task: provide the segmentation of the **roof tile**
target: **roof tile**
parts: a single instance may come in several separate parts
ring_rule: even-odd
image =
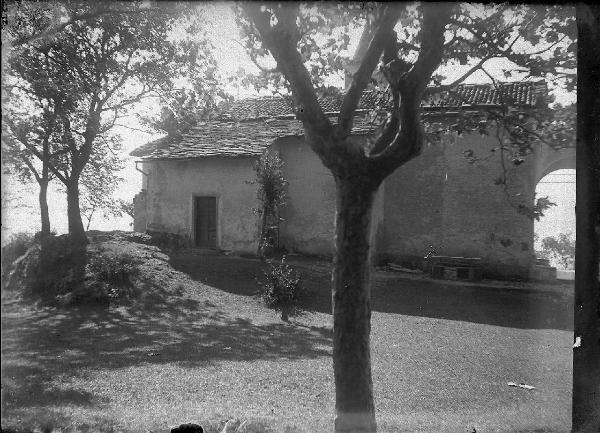
[[[275,139],[286,136],[302,136],[304,132],[302,123],[295,118],[291,100],[283,97],[262,97],[244,99],[233,102],[223,117],[217,120],[200,122],[187,133],[179,138],[164,137],[136,148],[130,155],[147,159],[188,159],[214,156],[237,157],[259,156]],[[451,92],[431,92],[422,105],[424,111],[435,111],[470,106],[497,106],[505,104],[520,107],[531,107],[536,105],[538,97],[544,96],[548,91],[544,82],[518,82],[516,83],[504,83],[497,88],[488,84],[460,85]],[[367,91],[362,94],[357,110],[369,110],[377,108],[377,95],[372,91]],[[335,114],[339,112],[341,99],[334,97],[326,97],[319,101],[325,113]],[[358,135],[372,132],[372,127],[362,116],[357,116],[354,121],[353,133]]]

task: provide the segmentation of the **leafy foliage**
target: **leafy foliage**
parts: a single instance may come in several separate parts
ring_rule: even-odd
[[[288,183],[285,178],[283,172],[283,162],[276,153],[269,152],[264,152],[255,165],[256,178],[255,182],[258,186],[257,193],[257,197],[261,207],[257,209],[257,213],[262,217],[261,230],[259,244],[259,253],[266,256],[278,248],[278,236],[280,217],[280,211],[281,207],[285,206],[287,196],[286,189]]]
[[[161,110],[159,115],[140,115],[138,116],[143,124],[161,132],[166,132],[169,137],[179,138],[183,134],[188,133],[190,129],[200,121],[218,115],[220,108],[219,102],[232,100],[231,96],[218,88],[218,81],[216,77],[210,87],[200,92],[194,89],[178,89],[168,94],[162,94],[160,97]],[[207,86],[207,81],[203,81],[202,85]]]
[[[84,284],[86,255],[83,249],[74,245],[70,240],[68,235],[56,236],[52,234],[44,237],[45,249],[41,248],[41,237],[36,236],[25,254],[18,260],[14,262],[10,273],[4,282],[7,287],[21,290],[24,296],[41,300],[45,303],[54,304],[61,296],[66,295]]]
[[[127,253],[121,253],[115,255],[103,254],[99,254],[92,257],[88,265],[88,269],[92,274],[91,278],[93,282],[88,290],[93,292],[93,296],[96,300],[100,300],[104,299],[108,301],[126,300],[134,294],[134,285],[135,279],[139,274],[139,269],[137,260],[131,255]]]
[[[540,252],[541,256],[550,260],[555,263],[560,267],[564,269],[574,269],[575,259],[575,240],[571,234],[560,233],[557,237],[551,236],[543,238],[541,244],[542,248]]]
[[[528,206],[523,204],[517,205],[517,211],[532,220],[539,221],[542,216],[543,218],[545,211],[557,204],[549,200],[549,196],[545,196],[536,199],[533,206]]]
[[[113,140],[114,144],[111,149],[104,148],[105,144],[101,142],[95,147],[90,159],[83,172],[80,180],[81,186],[80,190],[81,196],[80,207],[81,213],[86,221],[86,230],[88,230],[93,219],[98,213],[102,212],[102,216],[106,219],[112,216],[121,216],[122,212],[120,204],[113,196],[123,179],[117,175],[117,171],[121,170],[124,166],[124,160],[117,153],[121,148],[119,136],[115,136]]]
[[[97,304],[104,305],[129,301],[138,294],[136,283],[139,272],[139,260],[127,253],[116,253],[100,248],[92,252],[71,242],[68,235],[46,237],[47,247],[42,251],[39,236],[19,235],[3,249],[3,268],[4,266],[4,253],[15,255],[20,254],[20,258],[3,269],[3,285],[9,288],[20,290],[23,296],[41,301],[45,304],[65,307],[82,304]]]
[[[455,6],[446,24],[444,54],[440,64],[445,66],[464,65],[477,65],[468,75],[480,69],[492,58],[506,58],[514,66],[503,69],[505,79],[521,73],[534,77],[550,78],[558,82],[566,78],[569,83],[574,84],[576,37],[574,8],[570,7],[499,4],[478,5],[463,4]],[[385,5],[372,3],[354,4],[338,4],[322,3],[294,6],[282,4],[264,6],[260,9],[272,28],[282,25],[288,15],[295,18],[295,28],[282,30],[296,33],[292,35],[312,83],[318,89],[325,88],[328,77],[344,75],[349,66],[353,73],[359,68],[350,64],[359,62],[384,14]],[[254,21],[245,11],[243,5],[237,5],[237,20],[242,32],[243,43],[260,70],[252,79],[257,89],[287,87],[281,64],[271,68],[264,67],[273,63],[269,58],[269,50]],[[402,69],[408,70],[414,65],[423,43],[423,6],[407,4],[398,6],[395,44],[394,48],[404,65]],[[350,52],[350,32],[362,29],[362,36],[355,53]],[[380,74],[375,76],[372,83],[385,88],[384,77]],[[444,77],[438,73],[432,76],[432,84],[441,84]]]
[[[2,275],[3,281],[6,277],[15,260],[24,255],[30,247],[34,244],[35,240],[34,235],[24,232],[12,234],[5,245],[2,248],[1,261],[2,259]]]
[[[267,267],[264,272],[265,280],[259,283],[259,295],[268,307],[276,310],[282,312],[282,320],[287,321],[288,317],[300,314],[299,303],[305,294],[305,290],[301,282],[301,278],[298,272],[285,262],[285,257],[282,257],[281,262],[270,260],[267,261]]]
[[[327,15],[336,8],[326,3],[275,3],[261,4],[246,2],[238,4],[239,18],[248,51],[261,71],[257,78],[263,88],[273,88],[292,95],[297,117],[303,124],[308,144],[334,176],[338,192],[337,227],[335,265],[333,283],[335,320],[334,329],[334,364],[336,388],[336,431],[346,431],[350,425],[359,431],[376,432],[370,357],[368,350],[370,322],[369,287],[369,227],[355,215],[367,215],[373,203],[370,199],[387,176],[421,153],[425,140],[422,103],[437,92],[450,92],[476,72],[485,73],[500,90],[500,83],[487,69],[493,59],[506,61],[505,78],[510,78],[515,70],[524,78],[552,80],[572,90],[576,81],[575,15],[572,7],[500,4],[402,3],[362,3],[341,13]],[[541,135],[527,125],[527,119],[508,109],[511,101],[503,101],[495,112],[483,112],[474,129],[488,135],[488,125],[504,131],[503,138],[511,143],[499,142],[502,163],[507,152],[518,166],[531,151],[532,143],[525,137]],[[376,137],[358,144],[352,137],[354,120],[363,91],[375,87],[390,102],[378,104],[385,113],[379,117]],[[336,122],[319,104],[318,98],[332,74],[345,74],[347,68],[349,81]],[[344,63],[339,57],[346,32],[337,30],[355,24],[363,30],[353,61]],[[443,76],[441,66],[453,68],[465,66],[463,74],[450,80]],[[459,134],[463,133],[463,125],[458,121],[450,125]],[[325,44],[338,45],[330,57]],[[506,169],[503,165],[501,184],[506,186]]]
[[[180,78],[192,76],[200,83],[209,82],[211,60],[209,43],[203,38],[174,38],[176,31],[198,32],[199,17],[193,14],[193,5],[176,3],[119,2],[53,2],[37,4],[34,14],[28,5],[12,4],[6,16],[14,18],[19,25],[9,22],[7,29],[8,41],[16,48],[8,60],[9,75],[6,82],[10,91],[10,105],[14,107],[8,120],[8,131],[18,145],[17,151],[24,149],[29,162],[36,158],[44,162],[52,174],[66,186],[68,194],[77,195],[79,179],[88,163],[110,162],[111,158],[103,158],[102,152],[115,153],[118,147],[113,128],[144,98],[172,94]],[[37,37],[56,24],[56,14],[61,25],[48,37]],[[69,223],[70,227],[83,227],[80,219]],[[37,136],[26,136],[22,130],[36,131]],[[99,178],[90,183],[101,184],[104,180]],[[91,203],[87,210],[96,208],[97,204]],[[96,194],[99,189],[90,187]],[[40,143],[46,144],[40,151]]]
[[[366,114],[374,126],[375,137],[366,143],[366,152],[373,154],[381,152],[384,142],[395,136],[391,131],[398,130],[399,122],[394,119],[394,96],[400,79],[406,79],[419,63],[426,62],[424,34],[424,6],[406,5],[391,6],[383,4],[339,5],[323,4],[294,6],[282,4],[263,6],[259,11],[249,12],[251,8],[238,5],[238,20],[250,57],[258,64],[260,73],[252,79],[256,87],[291,93],[298,110],[308,102],[306,96],[294,93],[290,83],[302,81],[303,94],[309,83],[318,97],[329,92],[328,80],[332,77],[358,73],[360,63],[368,60],[374,67],[379,60],[379,68],[369,75],[354,76],[355,85],[376,90],[379,109]],[[487,74],[502,96],[502,83],[488,72],[486,66],[499,59],[505,60],[504,78],[542,78],[569,89],[574,88],[576,63],[575,20],[573,7],[499,4],[480,5],[461,4],[453,6],[445,26],[441,56],[436,66],[469,66],[464,74],[450,82],[436,69],[425,84],[437,86],[431,89],[460,98],[455,87],[477,71]],[[514,164],[520,164],[539,140],[555,145],[574,137],[561,137],[556,132],[572,133],[573,128],[552,128],[555,113],[543,106],[524,115],[518,110],[508,110],[511,100],[506,96],[505,107],[495,108],[475,107],[457,112],[456,107],[448,107],[456,121],[441,125],[435,119],[423,114],[424,139],[435,144],[448,134],[474,132],[490,135],[497,126],[503,128]],[[380,59],[366,57],[369,42],[383,22],[386,14],[395,16],[398,21],[386,46],[381,39],[379,50],[384,51]],[[363,32],[354,56],[350,59],[348,34],[362,27]],[[281,55],[273,49],[283,37],[289,39],[287,50],[298,49],[299,57]],[[269,53],[275,56],[276,66],[267,70],[259,66],[270,62]],[[337,129],[346,126],[341,118],[349,113],[340,113]],[[286,62],[294,62],[294,70],[286,70]],[[295,73],[298,69],[297,60],[302,62],[302,72]],[[422,98],[431,98],[431,92],[426,91]],[[283,24],[288,20],[292,30]],[[299,76],[305,74],[310,83]],[[322,62],[327,68],[318,67]]]
[[[314,83],[323,96],[329,87],[328,76],[344,76],[344,69],[351,60],[351,52],[349,51],[350,33],[363,23],[365,14],[373,7],[366,4],[350,3],[346,4],[324,3],[316,4],[301,4],[298,9],[298,16],[299,33],[298,48]],[[246,86],[250,85],[256,90],[268,89],[279,92],[283,90],[286,94],[290,89],[288,83],[278,67],[270,67],[273,63],[269,58],[269,52],[239,3],[235,6],[237,23],[241,31],[243,42],[252,60],[259,70],[258,74],[249,74],[242,70],[237,80]],[[232,81],[236,80],[235,76]]]
[[[120,200],[117,200],[117,205],[121,214],[123,214],[127,215],[133,220],[135,216],[134,215],[134,201],[132,200],[127,201],[122,199],[118,199]],[[133,225],[133,221],[131,221],[130,223],[131,227]]]

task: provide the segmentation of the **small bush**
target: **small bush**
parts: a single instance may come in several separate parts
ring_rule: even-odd
[[[47,238],[43,249],[37,250],[24,274],[32,293],[40,296],[50,301],[57,296],[72,291],[83,283],[85,275],[86,249],[85,245],[74,245],[69,235],[61,235]]]
[[[19,290],[22,296],[49,305],[67,306],[96,304],[107,305],[132,298],[137,295],[136,280],[140,273],[138,259],[128,253],[116,253],[100,246],[92,247],[74,244],[68,235],[53,236],[46,238],[43,252],[38,238],[32,238],[31,246],[8,268],[10,272],[5,277],[3,273],[3,288]],[[21,235],[11,248],[17,254],[22,252],[28,238]]]
[[[131,255],[127,253],[112,255],[101,252],[90,260],[88,267],[89,274],[87,278],[90,282],[87,286],[73,292],[74,301],[90,301],[98,303],[115,301],[132,298],[135,278],[139,275],[139,269],[137,260]]]
[[[553,265],[562,269],[573,270],[575,263],[575,240],[572,233],[561,233],[556,237],[546,237],[541,241],[542,250],[536,253],[541,257],[550,260]]]
[[[139,275],[138,262],[131,254],[125,253],[116,255],[100,254],[92,258],[89,264],[89,270],[94,273],[97,280],[111,284],[120,285],[132,285],[132,277]]]
[[[9,239],[7,244],[2,247],[1,251],[2,275],[4,276],[10,269],[14,261],[25,254],[29,248],[33,245],[36,239],[34,235],[24,232],[12,234]]]
[[[268,307],[280,311],[282,320],[288,321],[289,316],[298,315],[300,312],[299,303],[305,294],[305,290],[301,282],[301,278],[298,272],[285,262],[285,256],[279,262],[271,260],[267,261],[267,268],[264,272],[265,280],[259,283],[259,290],[258,294],[263,300]]]

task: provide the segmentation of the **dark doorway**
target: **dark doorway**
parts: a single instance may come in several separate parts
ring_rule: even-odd
[[[195,240],[196,246],[212,248],[216,248],[217,244],[217,218],[216,197],[195,197]]]

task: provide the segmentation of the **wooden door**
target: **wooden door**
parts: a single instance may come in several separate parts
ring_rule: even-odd
[[[195,197],[195,242],[197,246],[203,247],[216,248],[217,244],[217,220],[216,197]]]

